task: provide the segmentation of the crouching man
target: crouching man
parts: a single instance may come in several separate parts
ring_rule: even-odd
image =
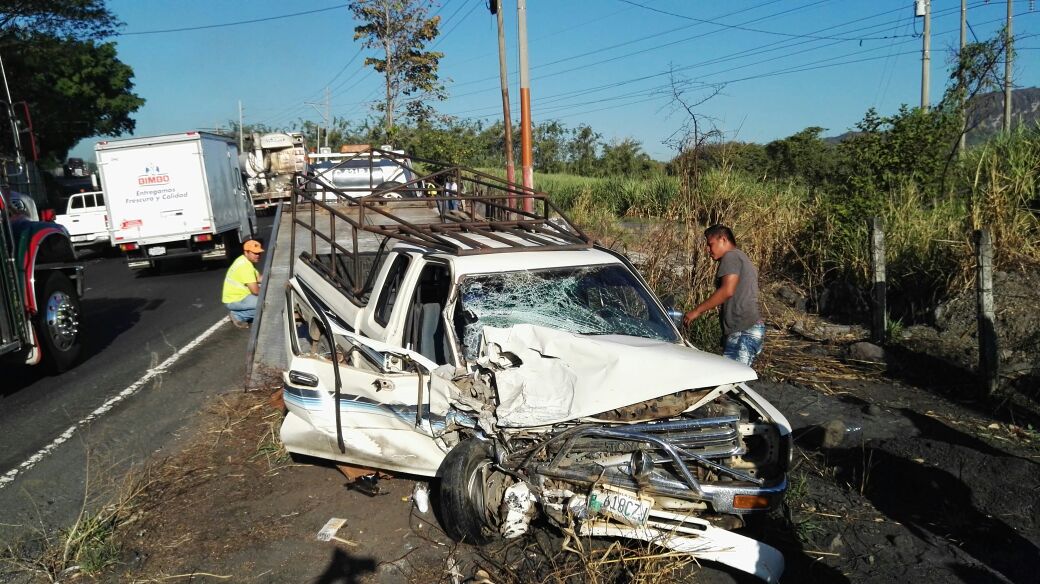
[[[230,313],[232,324],[239,328],[248,328],[255,318],[260,284],[260,275],[256,267],[264,250],[259,242],[255,240],[248,240],[243,245],[243,253],[240,257],[236,258],[227,271],[223,286],[222,301],[227,307]]]

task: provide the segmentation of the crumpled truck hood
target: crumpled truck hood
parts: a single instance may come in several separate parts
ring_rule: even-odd
[[[481,349],[482,361],[495,364],[504,364],[503,354],[513,354],[522,364],[495,371],[495,377],[499,401],[496,411],[499,425],[505,427],[530,427],[547,425],[589,416],[685,390],[712,387],[758,379],[754,370],[738,362],[682,345],[651,339],[621,335],[586,336],[533,325],[515,325],[508,328],[484,327]]]

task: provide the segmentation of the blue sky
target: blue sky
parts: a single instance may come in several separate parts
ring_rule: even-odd
[[[723,84],[720,93],[697,108],[731,138],[765,143],[813,125],[825,127],[828,135],[838,135],[853,126],[870,106],[891,114],[903,103],[917,105],[920,101],[922,20],[913,16],[913,0],[527,0],[533,120],[537,123],[555,119],[572,128],[586,123],[608,140],[634,138],[656,159],[666,160],[675,154],[665,142],[684,123],[671,98],[669,70],[686,84],[686,98],[695,102],[706,96],[699,84]],[[362,64],[367,53],[353,39],[354,23],[345,1],[109,0],[109,7],[125,25],[116,41],[120,59],[135,69],[135,91],[148,102],[136,115],[138,136],[224,126],[238,117],[238,101],[242,101],[245,122],[291,127],[302,119],[320,121],[326,88],[330,89],[332,115],[359,121],[371,115],[371,103],[382,94],[381,77]],[[436,106],[440,112],[472,120],[501,118],[496,25],[483,0],[438,0],[431,12],[442,16],[441,35],[432,48],[445,54],[440,67],[450,97]],[[960,0],[932,0],[931,101],[941,98],[952,52],[959,40]],[[1040,86],[1040,10],[1033,11],[1029,0],[1016,0],[1014,27],[1021,53],[1013,69],[1016,86]],[[976,39],[990,38],[1002,25],[1007,11],[1004,0],[969,0],[968,19]],[[504,0],[514,125],[519,121],[515,0]],[[93,139],[79,144],[72,154],[92,158]],[[214,26],[253,20],[260,22]]]

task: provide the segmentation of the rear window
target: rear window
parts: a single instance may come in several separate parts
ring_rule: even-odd
[[[80,209],[84,208],[84,197],[78,196],[72,199],[71,209]]]

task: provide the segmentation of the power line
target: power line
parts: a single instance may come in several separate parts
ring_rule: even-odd
[[[778,41],[738,52],[711,60],[682,67],[678,70],[687,70],[702,66],[720,63],[737,59],[789,48],[816,42],[817,39],[808,39],[795,42],[791,40]],[[595,66],[623,59],[697,38],[702,38],[722,31],[720,29],[702,34],[609,58],[538,76],[535,80],[544,79],[586,69]],[[896,8],[827,27],[812,32],[821,32],[842,28],[852,24],[877,18],[901,10]],[[872,30],[901,22],[902,18],[873,25],[866,26],[848,31],[853,33]],[[743,23],[754,22],[822,3],[823,0],[796,8],[769,15]],[[626,84],[668,74],[665,72],[643,76],[617,84]],[[491,91],[492,87],[453,96],[459,97]],[[934,12],[935,17],[958,11],[960,9],[948,9]],[[807,50],[816,50],[838,44],[845,41],[835,41]],[[538,65],[532,69],[537,69],[572,58],[567,58],[548,64]],[[788,53],[783,56],[790,56],[807,51],[803,50],[796,53]],[[601,50],[583,54],[594,54],[603,52]]]
[[[806,35],[791,33],[787,33],[746,27],[739,25],[731,25],[713,20],[705,19],[701,19],[663,10],[635,2],[631,0],[617,0],[624,3],[651,11],[675,17],[700,23],[709,24],[731,29],[795,38],[803,38],[821,40],[859,41],[870,40],[885,40],[892,37],[888,36],[874,37],[861,37],[855,38]]]
[[[347,4],[340,4],[334,6],[306,11],[263,18],[225,23],[180,28],[116,33],[112,36],[130,36],[167,33],[194,31],[251,24],[289,18],[334,10],[347,7]]]
[[[787,74],[814,70],[887,58],[892,56],[891,46],[883,46],[858,51],[773,71],[720,81],[712,84],[704,83],[703,86],[720,85]],[[652,93],[658,94],[641,101],[652,101],[660,98],[660,92],[669,87],[668,83],[644,90],[593,100],[571,103],[548,108],[540,108],[540,113],[546,114],[579,107],[584,109],[587,105]],[[586,88],[555,95],[539,101],[545,103],[559,97],[556,101],[561,101],[570,95],[584,95],[601,89],[614,87],[633,81],[628,80],[595,88]],[[841,59],[877,50],[888,49],[888,54],[881,56],[860,58],[836,63],[827,63],[836,59]],[[713,73],[708,73],[703,77],[710,77],[718,74],[791,56],[791,53]],[[714,63],[729,59],[716,59],[715,61],[695,64],[678,70],[682,70]],[[670,71],[641,77],[636,80],[643,80],[673,73]],[[453,115],[465,114],[469,111],[493,110],[495,108],[478,108],[472,110],[457,112]],[[946,35],[956,31],[952,29],[935,34],[937,36]],[[468,116],[462,119],[482,119],[488,116]],[[896,53],[896,57],[914,53],[914,51]],[[982,23],[990,24],[1003,21],[1001,18]],[[897,44],[906,44],[913,41],[907,40]]]

